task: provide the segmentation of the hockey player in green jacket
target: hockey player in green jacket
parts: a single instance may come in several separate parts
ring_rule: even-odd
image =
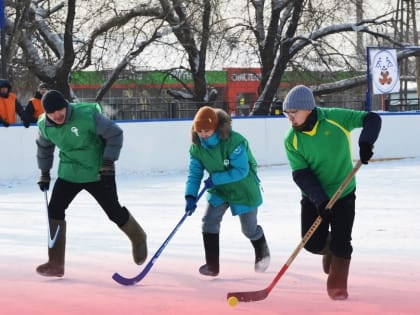
[[[283,104],[283,111],[293,126],[286,135],[284,143],[287,155],[292,171],[293,179],[302,192],[301,207],[301,232],[303,236],[311,226],[319,214],[324,220],[306,244],[305,249],[313,253],[323,255],[323,271],[328,274],[327,283],[328,294],[332,300],[342,300],[348,298],[347,283],[350,262],[353,249],[351,244],[352,236],[352,231],[355,215],[355,198],[356,182],[353,178],[330,211],[325,210],[327,203],[353,167],[350,132],[356,128],[362,128],[358,142],[361,162],[367,164],[373,154],[373,146],[378,137],[381,127],[381,118],[377,113],[337,108],[322,108],[316,107],[312,91],[305,86],[300,85],[293,88],[287,95]]]
[[[48,248],[48,262],[37,267],[36,271],[41,275],[46,276],[62,277],[64,273],[64,266],[66,235],[65,211],[79,192],[85,190],[93,196],[105,212],[109,219],[115,223],[128,237],[132,244],[133,258],[136,264],[142,264],[147,256],[146,234],[126,208],[121,206],[118,200],[115,178],[115,170],[114,163],[119,157],[123,141],[123,132],[121,128],[103,115],[98,104],[86,103],[68,103],[62,94],[55,90],[50,90],[42,97],[42,102],[45,112],[38,120],[39,134],[36,141],[37,147],[37,160],[41,175],[38,182],[41,191],[49,190],[50,183],[50,170],[53,164],[55,146],[59,149],[59,157],[58,174],[48,206],[48,210],[51,234],[54,235],[56,230],[60,226],[57,240],[52,248]]]

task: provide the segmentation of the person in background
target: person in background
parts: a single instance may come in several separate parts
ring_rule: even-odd
[[[343,300],[348,298],[347,283],[350,263],[353,249],[351,242],[353,225],[355,216],[355,198],[356,182],[354,177],[350,182],[332,208],[328,212],[325,208],[332,196],[353,168],[350,132],[356,128],[362,128],[358,141],[361,162],[367,164],[373,154],[373,146],[378,137],[381,127],[381,118],[377,113],[337,108],[322,108],[316,107],[312,91],[307,86],[299,85],[290,90],[283,103],[283,111],[291,123],[292,127],[285,136],[284,145],[291,169],[294,181],[300,189],[302,194],[301,205],[301,232],[303,237],[319,214],[323,219],[320,225],[306,244],[305,249],[313,253],[323,255],[323,270],[328,275],[327,282],[327,291],[330,298],[334,300]]]
[[[25,114],[27,118],[27,120],[31,123],[33,123],[37,122],[38,118],[44,111],[41,102],[42,97],[49,89],[48,85],[45,83],[40,83],[36,91],[34,97],[31,98],[25,108]]]
[[[205,171],[210,175],[205,181],[205,185],[208,190],[208,205],[202,220],[202,233],[204,245],[206,263],[199,268],[200,274],[208,276],[217,276],[219,272],[219,237],[221,221],[226,211],[230,206],[232,215],[237,215],[241,223],[242,232],[252,243],[255,253],[255,263],[254,268],[256,272],[263,272],[268,268],[270,260],[270,254],[262,227],[257,224],[257,216],[258,208],[262,203],[262,198],[259,180],[257,176],[257,163],[252,153],[247,140],[240,134],[232,130],[230,115],[221,109],[215,109],[205,105],[196,112],[191,131],[192,143],[189,150],[190,155],[189,170],[185,188],[186,212],[191,215],[196,208],[198,190]]]
[[[12,87],[9,81],[5,79],[0,79],[0,123],[5,127],[9,127],[10,124],[16,123],[16,114],[18,114],[21,119],[23,124],[25,128],[29,127],[30,123],[27,119],[25,114],[24,109],[20,102],[16,97],[15,93],[11,92]]]
[[[38,120],[39,134],[36,140],[37,148],[37,161],[41,174],[38,184],[42,192],[48,190],[50,185],[50,170],[53,164],[55,146],[59,149],[59,156],[58,177],[54,185],[48,208],[51,235],[55,235],[55,231],[60,227],[58,237],[53,247],[48,249],[48,262],[37,267],[36,272],[43,276],[54,277],[60,277],[64,276],[66,233],[65,211],[79,192],[85,190],[93,196],[105,212],[109,219],[115,223],[128,237],[132,244],[132,251],[134,262],[140,265],[145,261],[147,254],[146,234],[128,210],[119,203],[117,193],[114,162],[118,159],[123,142],[123,132],[121,128],[102,114],[98,104],[86,103],[69,103],[59,91],[51,90],[42,97],[42,104],[45,111]]]

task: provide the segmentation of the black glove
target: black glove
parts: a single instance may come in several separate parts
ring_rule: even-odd
[[[331,218],[332,210],[332,209],[327,210],[326,207],[329,201],[329,200],[323,202],[317,206],[317,210],[319,215],[320,216],[325,220],[329,220]]]
[[[100,176],[100,180],[105,188],[107,189],[111,189],[115,188],[115,169],[114,162],[109,160],[104,160],[99,172]]]
[[[5,120],[1,118],[0,119],[0,123],[2,123],[4,127],[9,127],[10,124]]]
[[[40,190],[44,192],[45,191],[49,190],[50,183],[51,179],[49,171],[42,171],[41,175],[37,183],[39,186]]]
[[[196,198],[193,196],[189,195],[185,197],[186,202],[185,211],[190,215],[194,212],[197,206]]]
[[[360,142],[359,145],[359,151],[360,159],[363,164],[368,164],[368,162],[373,155],[373,150],[372,152],[373,146],[373,145],[369,143],[365,142]]]

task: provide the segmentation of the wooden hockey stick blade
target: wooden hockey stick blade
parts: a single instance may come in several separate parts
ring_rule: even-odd
[[[267,297],[269,293],[266,288],[262,290],[245,292],[238,292],[228,293],[227,295],[227,299],[234,297],[236,298],[238,302],[248,302],[259,301],[263,300]]]
[[[228,293],[227,295],[227,299],[234,297],[239,301],[237,302],[248,302],[259,301],[263,300],[268,297],[269,294],[279,280],[289,267],[288,263],[285,263],[279,272],[270,284],[269,286],[264,289],[255,291],[236,292]]]

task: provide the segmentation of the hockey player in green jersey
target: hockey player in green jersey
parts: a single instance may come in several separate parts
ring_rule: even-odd
[[[42,102],[45,112],[38,120],[39,134],[36,141],[37,147],[37,160],[41,175],[38,182],[41,191],[49,190],[50,183],[50,170],[53,164],[55,146],[59,149],[59,159],[58,174],[48,206],[49,221],[53,236],[59,227],[58,237],[53,247],[48,249],[48,262],[37,267],[36,271],[43,276],[60,277],[64,276],[66,233],[65,211],[79,192],[85,190],[93,196],[105,212],[109,219],[115,223],[128,237],[132,244],[133,259],[136,264],[142,264],[147,256],[146,234],[126,208],[121,206],[118,200],[115,173],[114,163],[119,157],[123,141],[123,131],[118,125],[103,115],[98,104],[86,103],[69,103],[59,91],[51,90],[42,97]],[[95,222],[90,223],[93,227]]]
[[[293,88],[287,95],[283,104],[283,111],[293,126],[286,135],[284,142],[286,152],[292,171],[293,179],[301,191],[301,232],[303,236],[311,226],[319,214],[324,220],[306,244],[305,249],[313,253],[323,255],[323,270],[328,274],[327,283],[327,291],[330,298],[334,300],[343,300],[348,298],[347,282],[352,251],[352,231],[355,215],[355,198],[356,182],[353,178],[330,211],[324,209],[334,193],[353,168],[350,132],[356,128],[362,128],[358,142],[361,162],[367,164],[373,154],[373,146],[378,137],[381,127],[381,118],[377,113],[337,108],[322,108],[316,107],[312,91],[306,86],[300,85]]]

